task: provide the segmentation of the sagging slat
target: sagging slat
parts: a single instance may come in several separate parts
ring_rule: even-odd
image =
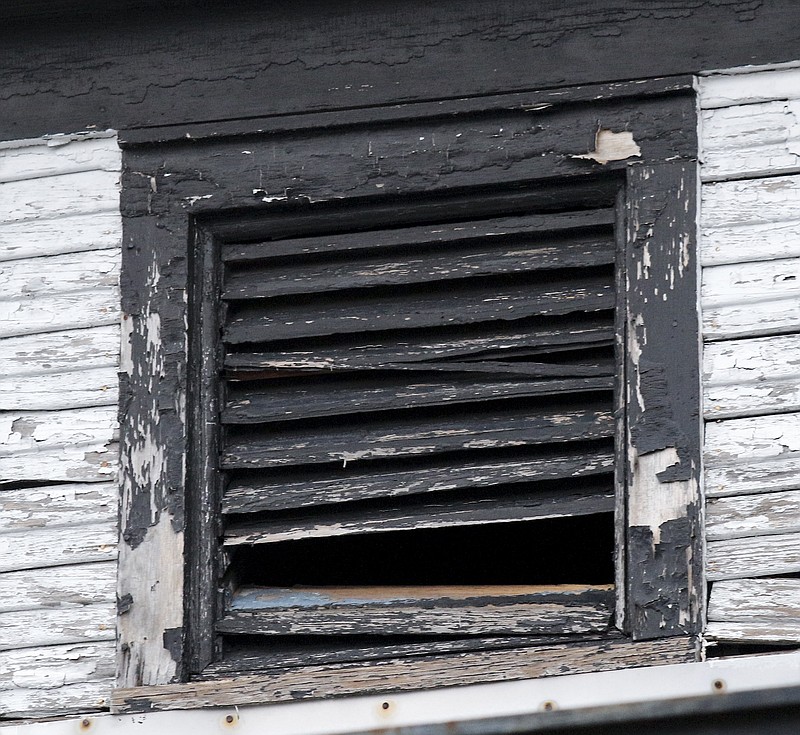
[[[283,351],[227,353],[224,367],[234,370],[302,369],[317,370],[339,370],[362,369],[389,364],[404,364],[464,357],[475,358],[494,351],[509,355],[515,350],[538,350],[545,352],[561,348],[575,349],[610,344],[614,336],[613,326],[600,316],[590,314],[575,318],[543,319],[525,329],[512,325],[492,324],[490,328],[478,324],[479,333],[467,336],[442,334],[435,337],[410,333],[403,337],[402,343],[376,344],[372,341],[331,347],[319,345]]]
[[[505,493],[445,503],[428,501],[409,505],[388,505],[365,512],[361,510],[337,510],[316,513],[313,517],[299,517],[295,519],[270,519],[259,522],[246,521],[228,524],[225,534],[225,545],[232,546],[359,534],[531,520],[613,512],[614,506],[613,482],[609,478],[608,482],[577,488],[566,487],[524,494]]]
[[[366,459],[428,455],[440,452],[467,449],[490,449],[552,442],[606,438],[614,433],[614,423],[610,410],[587,407],[579,409],[542,409],[535,413],[526,410],[498,412],[489,416],[456,416],[446,420],[397,419],[380,425],[347,426],[314,430],[304,429],[286,429],[279,432],[254,432],[241,440],[233,439],[222,454],[222,464],[225,469],[280,467],[292,465],[334,462],[348,463]]]
[[[709,642],[756,643],[779,645],[792,645],[800,644],[800,621],[794,619],[777,622],[773,620],[727,621],[721,621],[709,622],[706,627],[705,636]]]
[[[759,536],[784,533],[800,532],[800,489],[738,497],[709,498],[706,508],[706,535],[708,540],[715,540]]]
[[[238,310],[228,323],[224,335],[225,340],[230,344],[398,329],[450,326],[492,320],[509,321],[537,315],[561,315],[581,311],[598,311],[614,308],[614,286],[610,276],[592,276],[573,281],[567,280],[524,286],[489,286],[482,284],[435,294],[409,291],[392,297],[375,295],[365,296],[357,300],[339,297],[324,301],[317,305],[275,305],[266,310],[263,305],[247,305]]]
[[[704,415],[708,419],[739,417],[796,411],[800,411],[800,334],[710,343],[704,348]]]
[[[542,455],[524,460],[469,462],[431,467],[409,471],[387,471],[357,474],[343,470],[341,475],[318,480],[308,479],[301,481],[232,481],[223,496],[223,512],[228,514],[290,509],[371,499],[470,488],[482,488],[548,479],[564,479],[608,472],[612,470],[615,459],[614,452],[600,447],[588,450],[585,446],[575,449],[566,446]]]
[[[746,622],[758,620],[775,624],[776,628],[786,621],[796,622],[800,621],[800,579],[780,578],[771,578],[755,579],[725,580],[714,582],[709,599],[708,620],[714,622],[737,621]]]
[[[426,634],[449,635],[544,635],[556,633],[600,633],[609,630],[614,601],[613,587],[526,587],[477,586],[460,588],[432,587],[291,588],[246,587],[235,591],[229,611],[216,627],[222,633],[286,635],[316,633],[322,629],[329,635],[403,635]]]
[[[709,581],[785,574],[800,572],[800,533],[785,534],[713,541],[707,544],[707,573]]]
[[[481,221],[470,221],[406,227],[339,234],[280,239],[256,243],[234,243],[222,245],[222,257],[224,261],[237,262],[289,256],[393,248],[401,245],[434,246],[478,239],[494,240],[506,238],[510,235],[547,233],[586,228],[609,226],[615,224],[615,215],[612,209],[593,209],[591,210],[552,214],[502,217]]]
[[[613,390],[613,375],[603,377],[539,380],[520,382],[474,379],[448,382],[435,382],[433,375],[430,382],[409,382],[398,384],[398,380],[371,380],[360,378],[350,383],[333,384],[329,381],[313,385],[305,383],[289,388],[248,384],[240,388],[230,383],[229,400],[221,416],[223,423],[242,424],[341,415],[374,411],[466,403],[475,403],[492,400],[563,394],[573,392],[607,390]],[[530,363],[519,366],[531,368]],[[543,366],[556,369],[562,366]],[[567,374],[572,366],[565,366]]]
[[[298,697],[316,698],[408,689],[421,690],[449,685],[457,686],[494,681],[504,681],[647,665],[691,662],[696,658],[694,639],[686,637],[653,641],[597,641],[425,657],[408,657],[383,661],[308,667],[228,679],[115,690],[112,695],[112,706],[116,712],[134,712],[142,710],[181,709],[221,705],[229,706],[293,700]]]
[[[404,246],[402,254],[372,253],[348,262],[325,261],[307,265],[290,265],[252,264],[244,270],[228,271],[222,297],[228,300],[267,298],[277,296],[308,294],[358,288],[434,283],[450,280],[554,269],[608,265],[614,262],[614,239],[608,239],[590,238],[543,244],[529,243],[496,243],[494,248],[483,246],[453,251],[415,252]]]

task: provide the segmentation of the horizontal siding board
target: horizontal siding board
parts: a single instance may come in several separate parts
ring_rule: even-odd
[[[417,634],[462,635],[502,634],[543,635],[555,633],[577,633],[604,632],[609,629],[613,606],[613,591],[611,587],[562,590],[558,588],[542,589],[528,588],[474,587],[455,590],[450,588],[380,588],[289,589],[242,588],[234,594],[230,610],[216,627],[220,632],[230,633],[288,635],[317,633],[322,629],[329,635],[412,635]]]
[[[41,569],[12,571],[0,574],[0,613],[26,610],[49,609],[61,609],[91,605],[116,603],[116,561],[109,561],[78,564]]]
[[[86,328],[118,324],[120,317],[119,293],[116,287],[40,298],[11,300],[0,300],[0,338]]]
[[[119,398],[117,367],[108,367],[36,376],[21,376],[14,378],[0,377],[0,411],[27,410],[58,410],[99,406],[116,406]]]
[[[93,712],[107,711],[110,703],[111,693],[115,685],[115,680],[112,676],[100,680],[63,685],[58,688],[46,689],[17,687],[10,691],[0,694],[0,714],[10,719],[19,718],[61,718],[71,715],[81,715]]]
[[[340,475],[316,480],[309,478],[298,481],[232,481],[226,491],[223,500],[223,511],[227,513],[243,513],[321,505],[470,488],[485,488],[500,485],[510,485],[548,479],[565,479],[613,471],[614,453],[600,448],[592,450],[582,447],[578,449],[569,448],[525,460],[488,462],[477,461],[404,471],[390,471],[355,474],[343,470]]]
[[[93,171],[119,172],[121,168],[121,152],[114,137],[100,137],[72,140],[54,137],[49,140],[30,145],[0,149],[0,183],[30,179],[47,178],[61,175]]]
[[[784,412],[800,411],[800,334],[710,343],[704,348],[704,414],[707,419],[739,417]]]
[[[116,483],[63,484],[41,487],[6,490],[0,490],[0,533],[56,527],[71,527],[89,523],[107,522],[111,525],[116,525],[119,489]]]
[[[775,100],[800,99],[800,75],[795,68],[736,74],[717,74],[703,77],[699,89],[700,107],[706,109],[743,105]]]
[[[0,535],[0,572],[44,568],[55,566],[114,560],[117,555],[118,534],[115,525],[106,521],[99,523],[91,523],[73,527],[46,528],[5,533]]]
[[[97,603],[76,607],[14,611],[0,614],[0,650],[9,650],[22,648],[86,642],[115,641],[116,603]]]
[[[705,635],[709,642],[743,643],[752,644],[756,643],[778,645],[795,645],[800,644],[800,620],[750,620],[748,621],[721,621],[709,622],[706,628]]]
[[[708,620],[715,622],[738,621],[745,622],[759,620],[778,624],[788,621],[800,623],[800,579],[774,578],[761,578],[757,579],[723,580],[713,583],[709,599]]]
[[[800,488],[800,451],[790,452],[776,457],[769,457],[760,460],[748,461],[747,456],[737,462],[724,463],[711,467],[707,467],[705,473],[705,489],[707,497],[721,497],[772,492]]]
[[[709,540],[758,536],[783,533],[800,532],[800,490],[785,491],[737,497],[719,498],[709,498],[706,510],[706,535]]]
[[[707,468],[734,467],[738,464],[752,463],[761,460],[782,460],[787,458],[787,453],[800,452],[800,414],[784,414],[780,415],[741,418],[707,423],[705,434],[705,459]]]
[[[707,545],[707,572],[709,580],[716,580],[779,575],[800,572],[800,532],[776,535],[710,541]]]

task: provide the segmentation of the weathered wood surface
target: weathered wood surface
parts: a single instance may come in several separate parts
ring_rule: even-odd
[[[64,411],[38,412],[9,412],[0,414],[0,480],[29,481],[33,480],[78,482],[108,480],[117,473],[117,417],[115,407],[98,407]]]
[[[0,377],[0,410],[6,411],[23,410],[59,410],[99,406],[116,406],[119,398],[117,366],[41,375],[6,377]]]
[[[800,334],[708,343],[704,349],[704,415],[707,420],[800,411]]]
[[[0,534],[0,572],[111,560],[116,558],[118,535],[113,523],[106,521],[96,523],[91,523],[75,527],[46,528],[33,530],[28,529]]]
[[[0,717],[62,716],[73,713],[83,713],[107,708],[114,683],[114,646],[111,642],[58,645],[0,652]]]
[[[705,488],[707,497],[721,497],[759,493],[767,493],[800,488],[800,451],[788,451],[783,455],[750,460],[744,455],[738,462],[722,459],[718,462],[712,457],[708,458],[709,465],[705,471]]]
[[[699,88],[699,99],[702,109],[708,109],[752,104],[776,100],[800,99],[800,84],[796,69],[790,68],[758,72],[723,74],[713,74],[702,78]]]
[[[800,175],[783,176],[702,185],[701,230],[700,255],[703,266],[751,262],[781,258],[800,257],[800,240],[797,235],[800,218]]]
[[[772,620],[766,621],[761,620],[741,621],[723,621],[709,622],[706,626],[705,635],[709,642],[751,643],[758,643],[772,645],[795,645],[800,644],[800,621],[794,619],[777,622]]]
[[[751,621],[773,622],[777,625],[787,622],[800,622],[800,579],[774,578],[717,581],[713,585],[709,600],[708,619],[715,622],[738,621],[746,622]]]
[[[110,641],[115,639],[116,603],[98,603],[77,607],[42,609],[9,612],[0,615],[0,650],[16,649],[20,647],[20,641],[24,640],[27,646],[33,647],[85,642]]]
[[[705,455],[708,468],[714,468],[741,463],[750,463],[760,460],[784,460],[788,453],[800,451],[800,414],[789,414],[760,416],[709,422],[706,427]]]
[[[793,99],[730,107],[705,111],[702,116],[702,157],[701,178],[704,182],[751,177],[773,176],[778,173],[791,173],[800,171],[800,85],[797,97]]]
[[[711,541],[707,545],[707,576],[709,580],[717,580],[788,574],[800,572],[800,532],[782,534]]]
[[[47,178],[61,175],[93,171],[119,172],[121,167],[121,153],[116,145],[114,133],[96,134],[90,135],[53,135],[46,139],[17,142],[10,144],[0,145],[0,183],[30,179]]]
[[[800,329],[800,258],[787,258],[737,265],[721,265],[703,269],[701,298],[703,309],[703,334],[706,341],[766,335]]]
[[[581,587],[574,585],[557,587],[491,586],[457,587],[367,587],[292,588],[245,587],[236,590],[228,611],[216,626],[219,632],[250,634],[316,634],[323,629],[327,635],[403,635],[426,634],[449,635],[535,635],[604,632],[610,628],[614,602],[613,586]]]
[[[784,533],[800,532],[800,490],[790,490],[741,497],[709,498],[706,508],[706,538],[712,540],[759,536]]]
[[[682,638],[632,643],[628,641],[610,641],[455,654],[433,657],[425,657],[299,668],[280,673],[271,673],[210,681],[116,690],[112,696],[112,710],[120,713],[290,701],[299,698],[320,698],[392,691],[410,688],[418,690],[446,686],[461,686],[481,682],[504,681],[607,670],[647,665],[689,662],[695,660],[695,645],[692,639]]]
[[[8,490],[0,490],[0,533],[30,529],[69,527],[73,528],[84,524],[108,522],[112,526],[116,524],[119,487],[114,483],[87,483],[83,484],[61,484],[49,486]]]
[[[115,589],[116,583],[116,562],[112,560],[108,561],[0,573],[0,613],[24,610],[51,609],[112,603],[116,601]],[[27,645],[27,640],[23,637],[18,642]]]
[[[422,493],[433,493],[466,488],[484,488],[550,479],[561,479],[613,472],[615,453],[601,446],[594,453],[584,447],[577,449],[565,448],[520,461],[468,462],[453,467],[451,463],[408,471],[376,472],[349,472],[322,479],[308,479],[294,482],[232,480],[224,494],[222,507],[224,513],[244,513],[366,500],[372,498],[385,498]]]

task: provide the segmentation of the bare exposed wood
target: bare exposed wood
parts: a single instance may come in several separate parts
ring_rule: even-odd
[[[405,688],[424,689],[492,681],[503,681],[659,664],[695,661],[695,647],[693,639],[679,638],[671,640],[637,642],[620,641],[546,646],[532,648],[468,653],[431,657],[410,658],[329,666],[311,666],[284,672],[211,681],[117,690],[112,694],[112,710],[119,713],[289,701],[298,698],[324,698],[352,694],[401,690]]]
[[[704,348],[704,414],[707,419],[728,418],[800,411],[800,335],[784,335],[771,337],[710,343]]]
[[[536,635],[601,632],[609,630],[614,602],[613,587],[526,587],[477,586],[473,587],[415,587],[305,588],[284,589],[260,587],[240,588],[234,595],[229,611],[216,626],[220,632],[250,634],[313,634],[323,630],[329,635],[402,635],[425,634],[450,635]]]
[[[709,621],[720,622],[737,621],[744,622],[753,621],[772,622],[777,625],[800,620],[800,579],[776,578],[727,580],[714,582],[709,600],[708,617]]]
[[[593,452],[585,447],[574,449],[566,448],[521,461],[469,462],[454,466],[450,463],[409,471],[355,473],[343,469],[340,475],[314,480],[310,478],[299,482],[258,480],[231,482],[225,492],[223,500],[223,513],[240,513],[303,507],[309,505],[342,503],[373,498],[382,498],[467,488],[482,488],[548,479],[562,479],[611,472],[614,464],[614,452],[599,448]]]
[[[753,620],[732,622],[727,621],[709,622],[705,632],[706,637],[710,643],[719,642],[779,645],[795,645],[800,644],[800,621],[795,620],[773,621]]]
[[[115,639],[116,603],[99,603],[77,607],[42,609],[8,612],[0,614],[0,650],[85,642],[94,642]]]
[[[101,604],[115,603],[116,561],[106,561],[39,569],[0,573],[0,613],[24,610],[64,608]],[[27,644],[26,637],[20,640]]]
[[[4,147],[0,152],[0,183],[30,179],[47,178],[67,174],[94,171],[119,171],[121,167],[121,154],[114,135],[106,133],[101,135],[85,136],[53,136],[49,138],[32,141],[30,145],[22,145],[15,147]]]
[[[89,713],[107,711],[115,681],[112,676],[97,680],[68,684],[46,689],[35,687],[17,687],[0,695],[0,715],[9,719],[48,718],[63,718],[72,715],[83,715]]]
[[[707,576],[709,581],[785,574],[800,572],[800,532],[775,535],[712,541],[707,544]]]
[[[264,522],[242,522],[229,524],[225,534],[226,544],[233,545],[276,542],[309,538],[428,528],[437,528],[498,522],[508,522],[612,512],[614,507],[614,493],[610,481],[576,489],[568,487],[521,494],[505,493],[445,503],[434,500],[409,505],[391,504],[370,511],[336,510],[316,513],[313,517],[283,519]]]
[[[728,539],[786,533],[800,532],[800,490],[784,491],[739,497],[709,498],[706,508],[706,535],[709,540]]]
[[[800,488],[800,451],[788,451],[782,455],[748,461],[747,456],[740,462],[726,461],[722,457],[719,462],[711,456],[708,461],[717,463],[705,469],[705,488],[707,498],[743,495],[753,493],[767,493]]]

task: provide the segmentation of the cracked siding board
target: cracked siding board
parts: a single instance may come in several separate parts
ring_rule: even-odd
[[[710,581],[751,577],[791,574],[800,572],[800,533],[788,533],[766,536],[729,539],[707,542],[707,576]]]
[[[707,503],[706,516],[706,537],[710,540],[767,535],[790,532],[800,532],[800,490],[787,491],[739,497],[723,498],[710,498]]]

